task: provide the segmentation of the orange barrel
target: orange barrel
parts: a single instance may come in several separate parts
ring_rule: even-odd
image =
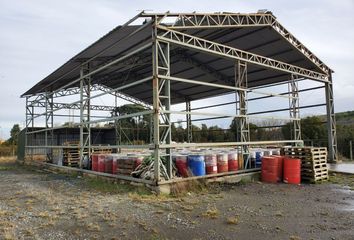
[[[206,173],[207,174],[214,174],[218,172],[217,163],[217,159],[216,154],[208,153],[205,156]]]
[[[98,154],[93,154],[91,155],[92,161],[92,171],[98,171]]]
[[[224,153],[219,153],[221,154],[217,154],[217,172],[219,173],[228,172],[228,155]]]
[[[278,159],[278,182],[281,182],[283,178],[283,161],[284,157],[279,155],[272,155],[271,157],[279,158]]]
[[[105,159],[104,168],[105,166],[104,172],[107,173],[112,173],[113,157],[111,154],[106,154]]]
[[[104,172],[105,170],[105,154],[99,154],[98,157],[98,172]]]
[[[187,155],[177,155],[175,156],[176,162],[176,166],[179,174],[183,177],[188,177],[188,168]]]
[[[229,153],[228,156],[228,171],[237,171],[238,169],[238,156],[237,152],[233,152],[235,153]]]
[[[117,161],[119,157],[119,155],[117,154],[112,154],[112,174],[117,174],[117,168],[118,166]]]
[[[279,158],[275,157],[267,156],[263,156],[261,162],[262,160],[261,171],[261,178],[263,182],[273,183],[277,183],[279,178],[278,173],[279,175]]]
[[[296,184],[300,184],[301,180],[301,161],[300,159],[292,158],[284,158],[284,163],[283,180],[285,183]]]

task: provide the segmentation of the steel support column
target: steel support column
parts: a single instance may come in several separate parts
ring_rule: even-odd
[[[82,66],[80,72],[81,79],[80,80],[80,161],[79,165],[81,169],[83,166],[83,159],[86,154],[89,159],[90,158],[91,150],[91,140],[90,117],[90,103],[91,81],[91,75],[88,75],[90,69],[88,64]]]
[[[333,162],[337,162],[338,158],[337,153],[338,153],[337,148],[336,127],[336,122],[334,109],[333,92],[332,76],[331,73],[329,79],[331,80],[327,83],[325,83],[326,97],[327,122],[328,142],[328,153],[329,153],[328,157],[328,161]]]
[[[34,107],[32,106],[31,105],[30,97],[26,97],[26,123],[25,146],[25,158],[28,153],[27,145],[34,145],[33,140],[34,135],[31,135],[30,140],[31,138],[31,143],[29,144],[29,138],[27,133],[29,132],[27,128],[32,127],[32,130],[30,131],[33,131],[34,123],[34,117],[33,119],[34,111]],[[34,149],[31,149],[30,152],[31,158],[33,161],[33,153]]]
[[[291,74],[291,78],[288,84],[289,100],[289,110],[290,118],[293,119],[292,122],[291,136],[293,140],[301,140],[301,122],[300,118],[299,101],[299,96],[298,85],[297,76],[293,74]]]
[[[54,137],[53,126],[53,96],[50,92],[46,92],[45,95],[45,128],[47,129],[45,132],[45,146],[52,146],[53,144]],[[52,162],[53,158],[52,153],[52,149],[47,147],[46,150],[46,156],[47,162]],[[49,136],[49,140],[48,138]]]
[[[250,142],[249,130],[249,126],[248,121],[246,117],[247,113],[247,91],[236,90],[236,114],[242,116],[236,118],[237,123],[236,140],[238,142]],[[247,78],[247,62],[237,61],[235,67],[235,86],[239,88],[248,89]],[[244,144],[243,149],[244,153],[248,153],[248,146]]]
[[[121,121],[119,119],[115,119],[114,122],[115,122],[114,127],[115,125],[115,133],[116,141],[116,145],[121,145]],[[113,111],[113,114],[116,118],[118,115],[118,110],[117,112],[118,106],[118,94],[115,94],[115,111]],[[117,148],[117,152],[120,153],[121,153],[121,148]]]
[[[160,166],[160,144],[171,144],[171,128],[170,113],[164,113],[163,110],[169,111],[171,103],[170,88],[170,79],[164,79],[163,76],[170,76],[170,54],[169,43],[157,40],[157,30],[156,25],[153,28],[153,77],[153,112],[154,150],[154,156],[155,162],[154,169],[155,179],[158,183],[160,179],[160,168],[165,169],[164,165]],[[172,157],[170,148],[166,148],[165,160],[167,169],[165,173],[169,179],[172,177]]]
[[[186,118],[187,132],[187,142],[189,143],[193,142],[192,124],[191,115],[191,114],[186,114]],[[186,112],[191,112],[191,102],[188,100],[186,100]]]

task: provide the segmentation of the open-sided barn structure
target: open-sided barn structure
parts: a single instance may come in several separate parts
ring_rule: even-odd
[[[230,147],[241,146],[246,155],[247,148],[252,145],[283,143],[290,144],[302,144],[299,109],[313,106],[299,106],[299,96],[298,81],[316,81],[322,85],[315,89],[322,89],[325,96],[325,103],[318,105],[327,106],[327,119],[329,160],[336,161],[336,132],[333,103],[333,95],[332,70],[326,65],[279,23],[271,12],[264,11],[250,14],[234,13],[150,13],[142,12],[123,25],[119,26],[75,56],[22,95],[26,100],[26,155],[31,155],[35,149],[41,148],[46,150],[48,157],[53,149],[66,147],[54,141],[53,132],[64,127],[56,125],[56,119],[67,115],[62,112],[63,109],[78,109],[80,114],[72,116],[78,120],[80,131],[79,145],[81,158],[86,154],[89,158],[92,148],[106,148],[107,145],[93,144],[91,127],[98,123],[112,121],[118,124],[121,119],[145,116],[151,116],[150,142],[143,144],[122,144],[117,136],[116,145],[110,145],[111,148],[151,149],[155,159],[167,158],[167,169],[171,177],[172,166],[171,149],[178,147]],[[255,142],[250,139],[248,123],[250,118],[265,118],[260,111],[250,114],[247,102],[253,100],[247,97],[249,93],[261,95],[255,100],[261,101],[265,98],[281,98],[289,101],[289,118],[278,117],[292,122],[292,139],[281,141]],[[195,115],[207,118],[217,118],[222,117],[237,118],[237,142],[193,143],[192,129],[192,120]],[[235,92],[236,100],[229,103],[230,111],[222,114],[206,110],[211,104],[207,104],[197,110],[191,108],[191,102]],[[141,112],[123,115],[111,114],[117,105],[92,104],[94,100],[105,95],[110,96],[114,99],[120,98],[145,107]],[[171,115],[181,115],[186,117],[188,133],[188,143],[172,143],[171,138]],[[278,94],[262,90],[262,88],[276,85],[289,85],[289,92]],[[32,136],[39,133],[45,134],[45,142],[37,145],[31,140]],[[186,104],[186,111],[175,111],[171,106],[182,103]],[[159,161],[155,161],[155,179],[159,182]],[[92,116],[93,111],[107,112],[106,116]],[[36,122],[44,122],[43,128],[35,130]],[[60,99],[71,99],[65,103]],[[314,89],[303,89],[300,91],[310,91]],[[279,111],[275,109],[267,112]]]

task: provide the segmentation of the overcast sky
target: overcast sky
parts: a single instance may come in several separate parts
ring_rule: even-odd
[[[71,0],[50,1],[44,0],[10,0],[0,0],[0,79],[1,83],[0,92],[0,138],[8,138],[10,130],[14,123],[19,123],[22,128],[25,117],[25,100],[20,98],[20,95],[60,66],[70,58],[116,26],[124,23],[143,9],[158,12],[164,12],[169,10],[173,12],[216,12],[220,11],[235,12],[255,12],[259,9],[267,9],[272,11],[280,22],[323,61],[335,70],[334,79],[335,112],[354,110],[354,0],[329,0],[275,1],[250,0],[240,1],[236,0],[200,1],[183,0],[173,1],[125,1],[113,0],[109,1]]]

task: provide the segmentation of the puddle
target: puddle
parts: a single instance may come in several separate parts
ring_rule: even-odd
[[[340,163],[336,164],[328,164],[330,170],[340,172],[346,173],[350,173],[354,174],[354,163]]]
[[[354,211],[354,191],[349,188],[350,187],[345,186],[345,187],[339,189],[335,189],[335,192],[339,192],[346,195],[351,196],[351,199],[347,199],[343,200],[337,208],[340,210],[345,211],[350,211],[350,212]]]
[[[345,201],[349,206],[342,208],[343,210],[348,211],[354,211],[354,200],[347,200]]]

